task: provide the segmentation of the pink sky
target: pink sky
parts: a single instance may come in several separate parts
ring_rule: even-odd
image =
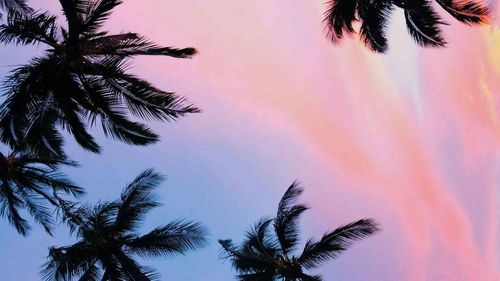
[[[500,133],[498,111],[500,100],[500,28],[496,25],[480,28],[468,28],[445,17],[452,25],[444,28],[450,45],[446,49],[434,50],[416,48],[404,29],[401,15],[395,15],[390,35],[392,49],[386,57],[370,53],[356,40],[347,40],[339,47],[332,46],[325,38],[320,21],[324,7],[319,1],[227,1],[151,1],[151,5],[126,3],[116,17],[113,26],[138,29],[160,42],[196,46],[202,51],[189,67],[175,68],[171,78],[185,81],[184,92],[205,109],[208,123],[220,108],[236,108],[230,112],[236,116],[254,116],[262,126],[278,129],[286,126],[295,132],[304,150],[319,163],[317,171],[310,176],[296,175],[306,183],[316,181],[322,184],[308,190],[309,199],[316,209],[315,214],[328,218],[333,211],[351,219],[351,210],[340,210],[334,198],[340,194],[371,212],[353,211],[357,215],[377,217],[382,223],[385,232],[370,242],[384,246],[371,245],[369,250],[395,252],[393,262],[404,269],[405,280],[499,280],[497,232]],[[147,60],[143,69],[151,71],[164,67],[162,62]],[[283,163],[282,169],[297,167],[301,163]],[[149,14],[150,21],[139,20]],[[329,226],[319,223],[318,230]],[[371,268],[368,260],[362,267]],[[287,143],[286,138],[275,140]]]
[[[331,227],[362,217],[374,217],[381,223],[383,232],[357,245],[337,262],[328,263],[322,270],[326,280],[422,280],[479,281],[500,280],[498,223],[500,176],[500,28],[497,23],[481,28],[469,28],[445,16],[451,25],[443,28],[449,44],[445,49],[422,49],[415,46],[404,28],[402,14],[396,14],[391,24],[390,37],[391,51],[386,55],[372,54],[355,39],[346,39],[341,46],[333,46],[325,37],[321,20],[325,1],[300,1],[186,0],[178,1],[148,0],[144,1],[124,1],[110,21],[109,28],[115,31],[133,31],[143,33],[158,43],[180,47],[195,46],[201,53],[191,61],[152,58],[138,59],[134,71],[167,89],[174,89],[202,108],[205,112],[163,132],[165,140],[173,132],[178,134],[179,141],[198,152],[207,144],[221,144],[221,151],[230,151],[238,161],[229,164],[227,176],[220,170],[225,160],[214,151],[193,155],[192,161],[201,163],[200,170],[214,172],[212,179],[241,204],[246,203],[245,196],[252,196],[251,183],[243,184],[238,176],[254,170],[255,182],[268,182],[275,200],[296,177],[306,186],[305,200],[313,207],[304,224],[304,233],[318,236]],[[263,210],[274,210],[274,205],[241,207],[242,217],[256,216],[253,220],[238,222],[249,227]],[[172,147],[159,145],[158,151],[170,156]],[[243,229],[231,229],[229,233],[245,233]],[[216,236],[225,231],[214,230]]]

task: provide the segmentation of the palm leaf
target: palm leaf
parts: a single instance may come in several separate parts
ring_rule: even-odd
[[[95,264],[91,264],[86,270],[78,280],[79,281],[99,281],[101,280],[101,276],[100,269]]]
[[[230,240],[219,240],[219,243],[222,247],[222,251],[220,257],[224,259],[230,260],[234,268],[243,273],[252,273],[267,272],[274,271],[275,260],[267,254],[258,253],[245,251],[244,247],[239,248]]]
[[[129,251],[142,257],[150,257],[166,255],[183,254],[189,250],[195,250],[205,246],[207,242],[206,235],[206,229],[198,223],[194,222],[189,222],[181,220],[177,220],[166,225],[159,227],[144,235],[130,239],[126,244]]]
[[[83,194],[82,189],[67,179],[58,171],[59,165],[69,162],[60,158],[43,158],[44,160],[27,151],[15,151],[6,156],[0,152],[1,179],[2,178],[0,189],[0,215],[5,216],[16,228],[20,234],[26,235],[29,228],[28,222],[20,216],[19,211],[23,209],[27,211],[33,218],[36,222],[44,227],[47,233],[51,234],[53,226],[53,221],[51,211],[51,207],[58,207],[57,199],[50,194],[59,192],[76,196]]]
[[[356,241],[363,239],[376,233],[379,229],[376,223],[371,219],[363,219],[340,227],[323,235],[323,237],[318,241],[308,240],[301,255],[298,260],[305,268],[309,269],[317,267],[320,264],[328,260],[336,257],[341,253],[346,250]]]
[[[277,255],[282,253],[279,248],[279,244],[270,232],[269,227],[273,221],[272,219],[261,219],[257,224],[246,233],[246,239],[242,243],[241,251],[244,255],[255,256],[260,256],[266,259],[270,260],[274,260]]]
[[[486,5],[481,2],[477,2],[473,0],[436,0],[447,12],[460,22],[472,25],[475,24],[485,24],[490,21],[491,13],[490,9]]]
[[[190,58],[197,53],[196,49],[191,47],[187,48],[162,47],[148,40],[136,33],[123,33],[113,35],[103,36],[93,39],[85,43],[83,47],[85,55],[101,55],[112,56],[127,57],[141,55],[155,55],[168,56],[178,58]]]
[[[37,14],[33,14],[29,16],[14,16],[9,18],[6,24],[0,25],[0,42],[7,44],[13,43],[17,44],[28,45],[26,44],[43,43],[56,48],[60,37],[56,23],[56,17],[46,13],[39,13]]]
[[[330,0],[327,4],[328,8],[325,14],[324,22],[326,22],[329,35],[334,42],[341,40],[345,32],[349,34],[355,32],[353,26],[353,22],[357,21],[356,17],[357,9],[359,4],[359,0]]]
[[[85,75],[99,77],[104,84],[102,86],[106,92],[111,93],[115,96],[115,99],[123,101],[128,107],[131,113],[143,119],[148,120],[154,119],[167,121],[176,119],[189,113],[196,113],[200,110],[193,106],[185,103],[185,99],[174,94],[160,90],[148,82],[126,73],[126,62],[121,58],[108,58],[100,60],[88,65],[87,68],[83,69]]]
[[[80,277],[96,266],[96,261],[95,254],[88,246],[85,242],[79,242],[71,246],[57,248],[53,247],[49,249],[48,261],[43,266],[41,271],[43,280],[49,281],[56,280],[71,280]]]
[[[444,23],[439,16],[434,10],[431,5],[427,0],[420,0],[418,3],[404,10],[408,30],[410,34],[416,42],[418,44],[425,47],[429,46],[432,47],[441,47],[445,46],[446,42],[442,36],[439,27],[439,25]]]
[[[124,191],[122,192],[120,206],[116,217],[115,224],[117,231],[128,231],[136,229],[138,227],[138,223],[142,220],[144,215],[151,209],[160,205],[155,195],[150,192],[159,186],[158,185],[164,180],[164,177],[157,173],[152,169],[147,169],[139,174],[132,182],[128,184]]]
[[[80,186],[76,185],[68,179],[61,173],[56,170],[50,170],[39,168],[34,169],[30,166],[22,168],[24,169],[20,174],[19,172],[19,177],[24,177],[23,181],[27,179],[27,180],[36,185],[32,186],[40,188],[41,186],[45,189],[49,188],[54,191],[57,192],[61,191],[72,196],[77,197],[84,194],[84,190]],[[24,185],[21,178],[17,179],[21,184]]]
[[[106,265],[105,270],[103,276],[102,281],[129,281],[129,279],[125,276],[123,270],[117,265],[115,264],[111,264],[107,266]]]
[[[393,9],[392,4],[389,2],[377,0],[369,3],[365,3],[370,0],[362,0],[359,14],[362,22],[360,29],[360,38],[365,44],[369,48],[373,51],[382,53],[388,50],[388,45],[386,37],[386,29],[388,24],[388,20]]]
[[[299,220],[302,213],[309,208],[301,204],[296,204],[299,197],[303,191],[297,182],[294,182],[285,193],[279,204],[276,218],[274,221],[274,227],[276,235],[284,254],[286,254],[294,250],[299,240],[298,220]]]
[[[99,0],[97,1],[91,1],[88,5],[84,13],[85,17],[82,28],[85,33],[91,34],[97,31],[104,23],[109,17],[111,13],[114,8],[123,2],[120,0]]]
[[[129,277],[129,280],[140,281],[150,281],[159,280],[159,275],[154,271],[150,269],[140,266],[136,261],[125,254],[119,250],[112,252],[121,266],[122,272]]]
[[[15,193],[12,189],[12,187],[5,178],[2,180],[2,184],[0,188],[0,216],[6,217],[11,225],[14,226],[18,233],[24,236],[26,236],[30,228],[28,223],[19,213],[18,209],[22,207],[23,203],[21,199],[17,197]]]
[[[53,221],[51,209],[47,206],[45,198],[39,195],[24,189],[18,189],[18,193],[23,202],[23,204],[26,209],[36,222],[41,225],[48,234],[52,235],[53,230],[54,226],[54,221]]]
[[[25,0],[0,0],[0,9],[1,9],[7,12],[9,16],[13,16],[24,15],[31,13],[33,10],[27,5]],[[1,14],[0,17],[1,19]]]

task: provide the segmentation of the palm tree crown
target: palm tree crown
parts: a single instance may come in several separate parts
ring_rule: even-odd
[[[159,137],[143,124],[129,120],[128,112],[143,120],[174,120],[183,115],[200,111],[195,106],[185,104],[184,99],[174,94],[160,90],[149,83],[127,72],[130,58],[139,55],[156,55],[180,58],[189,58],[197,52],[194,48],[178,49],[158,46],[136,33],[125,33],[110,35],[100,29],[114,8],[123,2],[119,0],[60,0],[68,23],[67,29],[57,24],[57,18],[47,13],[33,13],[27,16],[14,16],[5,24],[0,26],[0,41],[5,43],[28,44],[44,44],[47,48],[45,54],[35,58],[28,64],[15,69],[6,80],[6,99],[0,108],[0,134],[3,141],[14,148],[21,139],[39,153],[62,154],[62,129],[67,130],[83,148],[98,153],[100,148],[87,128],[99,123],[107,136],[135,145],[146,145],[157,141]]]
[[[299,243],[298,221],[303,212],[307,210],[307,206],[296,203],[303,190],[295,182],[288,189],[280,201],[276,217],[271,219],[261,219],[252,229],[247,232],[246,238],[242,244],[237,246],[230,240],[219,240],[223,250],[223,258],[228,258],[239,273],[238,280],[251,281],[273,281],[277,280],[294,281],[305,281],[322,280],[321,276],[308,275],[305,271],[318,267],[322,263],[334,258],[344,251],[356,241],[371,235],[379,230],[377,225],[372,219],[363,219],[340,227],[332,231],[325,233],[319,241],[309,239],[300,255],[294,255]]]
[[[94,206],[77,206],[61,200],[63,214],[72,232],[76,232],[80,240],[73,245],[62,247],[54,247],[50,249],[49,260],[45,265],[43,272],[44,280],[133,280],[137,281],[156,280],[160,277],[154,270],[140,265],[134,259],[134,255],[144,258],[162,256],[169,256],[200,248],[206,244],[206,229],[198,223],[177,220],[156,228],[146,234],[141,235],[137,232],[146,213],[153,208],[159,206],[155,195],[151,193],[162,180],[161,176],[152,170],[146,170],[139,175],[126,187],[117,201],[100,203]]]
[[[83,190],[75,185],[61,174],[58,170],[59,165],[76,165],[73,163],[60,158],[41,158],[26,152],[12,152],[6,155],[0,153],[0,215],[6,217],[21,235],[26,235],[30,227],[28,223],[21,215],[21,209],[26,210],[33,218],[38,223],[50,234],[53,227],[53,221],[50,206],[57,207],[58,203],[55,197],[58,192],[77,196],[82,194]]]
[[[385,52],[388,48],[388,43],[386,37],[386,29],[390,15],[396,6],[404,10],[408,32],[420,46],[429,47],[441,47],[447,44],[441,33],[440,25],[446,24],[434,10],[432,6],[431,0],[330,0],[325,19],[331,39],[335,42],[339,41],[343,38],[345,33],[351,34],[356,32],[353,23],[359,20],[360,24],[359,33],[361,41],[363,41],[367,47],[376,52]],[[458,21],[470,25],[483,24],[489,22],[490,12],[487,6],[482,3],[475,0],[435,0],[439,5]]]

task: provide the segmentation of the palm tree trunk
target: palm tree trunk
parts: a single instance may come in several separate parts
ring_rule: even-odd
[[[69,44],[73,44],[77,42],[79,33],[80,33],[81,23],[76,10],[74,4],[72,0],[59,0],[60,3],[63,9],[63,10],[68,22],[68,27],[69,35],[68,42]]]

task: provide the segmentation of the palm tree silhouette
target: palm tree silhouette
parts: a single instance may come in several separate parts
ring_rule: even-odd
[[[204,247],[206,243],[206,229],[198,223],[181,220],[177,220],[156,228],[146,234],[141,235],[137,232],[147,212],[153,208],[160,205],[152,191],[164,178],[152,170],[146,170],[140,174],[126,187],[117,201],[100,203],[94,206],[79,206],[61,200],[61,209],[66,221],[70,227],[71,233],[76,232],[79,241],[72,245],[61,247],[51,247],[49,255],[49,260],[42,271],[44,280],[130,280],[142,281],[159,279],[158,274],[152,269],[139,265],[134,256],[143,258],[163,256],[171,256]]]
[[[9,16],[18,15],[24,15],[29,13],[33,10],[27,5],[25,0],[0,0],[0,9],[6,11]],[[2,18],[2,16],[0,13],[0,18]]]
[[[58,170],[59,166],[64,165],[77,165],[74,163],[61,158],[41,158],[30,153],[26,152],[12,152],[7,154],[0,153],[0,215],[7,218],[20,234],[26,235],[30,228],[29,223],[20,214],[21,210],[26,210],[38,224],[39,222],[50,235],[53,228],[53,221],[50,206],[54,207],[58,207],[58,202],[53,194],[59,192],[76,196],[81,195],[83,190],[64,177]]]
[[[27,16],[14,16],[5,24],[0,27],[0,41],[5,43],[28,44],[41,44],[47,46],[46,54],[35,58],[28,64],[15,69],[6,80],[7,98],[0,108],[0,134],[3,141],[15,148],[21,139],[39,153],[62,154],[62,130],[66,130],[85,149],[98,153],[100,149],[93,136],[88,132],[88,128],[100,123],[105,135],[135,145],[146,145],[158,141],[158,136],[143,124],[132,121],[126,116],[130,113],[143,120],[174,120],[183,115],[200,111],[195,107],[185,103],[185,99],[169,92],[162,91],[151,84],[127,72],[130,58],[140,55],[155,55],[179,58],[189,58],[197,52],[194,48],[181,49],[158,46],[136,33],[125,33],[110,35],[100,29],[115,7],[123,2],[119,0],[60,0],[68,23],[67,29],[58,25],[56,17],[46,13],[34,13]]]
[[[325,18],[329,35],[334,42],[338,42],[347,34],[357,33],[352,24],[359,20],[360,24],[359,32],[360,40],[364,42],[367,47],[376,52],[382,53],[388,50],[388,44],[386,36],[386,29],[391,12],[397,7],[403,9],[408,31],[418,45],[426,47],[444,47],[446,42],[441,33],[440,25],[446,24],[435,11],[430,0],[330,0]],[[468,25],[474,25],[488,23],[490,16],[490,11],[486,5],[475,0],[435,0],[440,6],[458,21]]]
[[[238,280],[251,281],[272,281],[276,280],[297,281],[322,280],[321,276],[308,275],[304,270],[309,270],[317,267],[328,260],[335,258],[349,247],[356,241],[372,235],[380,229],[372,219],[363,219],[340,227],[323,235],[319,241],[309,239],[300,255],[293,254],[297,249],[299,241],[298,221],[303,212],[307,210],[307,206],[296,203],[303,190],[294,182],[288,189],[280,201],[276,217],[271,219],[261,219],[252,229],[247,232],[245,241],[239,247],[230,240],[219,240],[223,250],[222,257],[230,260],[239,274],[237,276]],[[275,232],[270,232],[272,227]]]

